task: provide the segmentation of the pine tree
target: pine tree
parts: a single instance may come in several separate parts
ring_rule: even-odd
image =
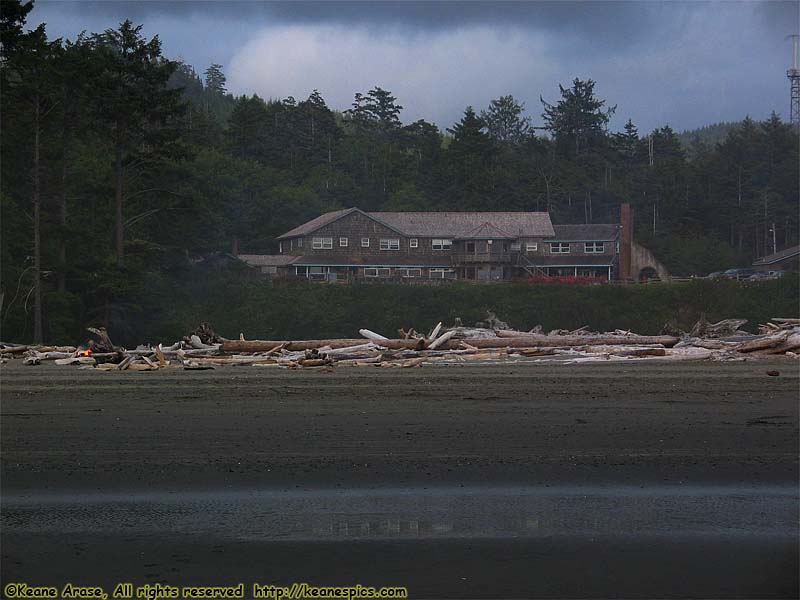
[[[134,165],[135,157],[162,150],[177,135],[166,126],[185,111],[186,106],[180,99],[181,91],[167,87],[177,63],[162,58],[161,43],[157,36],[148,41],[141,36],[142,25],[136,26],[128,19],[117,30],[108,30],[93,37],[97,66],[95,115],[107,133],[113,149],[115,194],[115,247],[118,267],[124,266],[124,206],[126,195],[126,174]]]
[[[225,133],[227,149],[234,157],[251,160],[264,160],[266,156],[267,130],[270,120],[266,105],[260,97],[254,95],[250,97],[243,96],[237,99],[235,107],[230,118],[228,128]]]
[[[452,201],[459,201],[458,209],[485,209],[491,185],[490,180],[491,174],[489,168],[493,154],[492,142],[485,130],[485,124],[470,105],[465,110],[462,120],[447,131],[454,136],[448,148],[448,162],[450,166],[451,185],[448,191]]]
[[[531,132],[531,118],[524,116],[524,103],[518,103],[511,94],[491,101],[489,108],[481,113],[481,118],[485,125],[489,137],[501,143],[510,143],[517,144],[522,143]]]
[[[225,86],[226,82],[226,77],[222,71],[222,65],[214,63],[205,70],[205,88],[210,94],[224,96],[227,91]]]
[[[33,1],[28,1],[23,4],[20,0],[4,0],[0,12],[0,60],[4,62],[10,56],[18,50],[18,45],[20,41],[24,36],[23,30],[28,15],[33,8]]]
[[[637,158],[641,150],[641,142],[637,128],[629,118],[624,127],[624,133],[617,133],[613,135],[614,145],[617,151],[622,157],[627,167],[631,167]]]
[[[468,105],[460,122],[447,130],[453,137],[448,151],[456,158],[471,156],[487,156],[491,150],[490,138],[484,131],[486,127],[485,122],[477,115],[472,107]]]
[[[10,102],[16,126],[24,124],[22,147],[30,145],[30,155],[24,159],[25,171],[30,173],[30,192],[33,228],[33,259],[32,272],[33,278],[34,342],[39,343],[43,341],[42,286],[42,185],[44,173],[42,155],[46,145],[43,140],[47,123],[58,103],[58,93],[56,60],[61,48],[60,40],[53,42],[48,41],[43,23],[33,31],[21,33],[27,9],[11,4],[13,18],[4,17],[2,22],[3,44],[2,88],[5,96],[3,103],[6,113]]]
[[[578,161],[581,156],[601,145],[606,136],[606,128],[611,116],[616,111],[616,106],[604,109],[606,102],[595,97],[594,92],[595,82],[591,79],[583,81],[576,77],[571,88],[565,88],[559,84],[561,99],[553,106],[539,97],[544,109],[542,115],[546,128],[554,137],[558,146],[565,156],[571,156]]]

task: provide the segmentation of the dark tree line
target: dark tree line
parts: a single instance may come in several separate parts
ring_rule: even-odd
[[[72,339],[87,322],[134,324],[136,315],[170,314],[168,290],[185,276],[194,257],[231,248],[235,241],[244,253],[274,253],[276,236],[323,211],[352,206],[373,210],[548,210],[556,222],[616,222],[621,201],[635,206],[637,236],[680,274],[702,273],[733,265],[798,242],[798,133],[774,114],[763,124],[747,119],[712,147],[697,138],[688,152],[668,125],[642,135],[630,120],[621,132],[608,131],[615,108],[595,95],[593,80],[578,80],[540,99],[541,125],[536,126],[522,102],[509,95],[498,98],[480,111],[467,106],[461,119],[444,130],[425,120],[404,124],[398,98],[380,87],[356,93],[351,107],[343,112],[331,110],[318,90],[303,100],[231,96],[221,64],[210,65],[201,77],[191,66],[164,58],[158,37],[148,40],[134,24],[68,41],[48,39],[43,25],[30,31],[24,23],[32,4],[3,2],[0,64],[2,116],[0,203],[2,218],[0,314],[4,338]]]

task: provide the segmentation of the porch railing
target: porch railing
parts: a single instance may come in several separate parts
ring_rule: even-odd
[[[451,255],[453,265],[474,264],[509,263],[513,262],[514,258],[513,254],[509,252],[474,252],[458,252]]]

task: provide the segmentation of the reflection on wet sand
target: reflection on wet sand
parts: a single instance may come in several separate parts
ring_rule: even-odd
[[[385,537],[418,538],[449,537],[456,532],[453,521],[440,520],[435,521],[385,514],[349,514],[314,515],[311,531],[313,537],[350,538],[381,538]],[[539,529],[539,519],[535,517],[524,517],[520,516],[510,520],[503,529],[507,531],[526,532],[534,532]],[[473,528],[473,534],[480,533]]]
[[[285,491],[266,490],[171,493],[150,492],[108,495],[8,496],[3,497],[2,527],[4,532],[39,533],[110,533],[124,531],[204,535],[216,539],[259,540],[481,538],[503,538],[572,535],[703,535],[726,534],[780,538],[796,533],[798,518],[797,493],[791,488],[748,489],[686,486],[639,489],[621,487],[597,489],[551,488],[425,488]]]

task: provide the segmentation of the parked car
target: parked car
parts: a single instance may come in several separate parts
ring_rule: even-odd
[[[705,279],[715,279],[721,277],[723,274],[723,272],[719,271],[715,272],[713,272],[707,275]]]
[[[721,276],[723,277],[740,280],[749,278],[756,273],[756,270],[752,268],[735,268],[724,271]]]

